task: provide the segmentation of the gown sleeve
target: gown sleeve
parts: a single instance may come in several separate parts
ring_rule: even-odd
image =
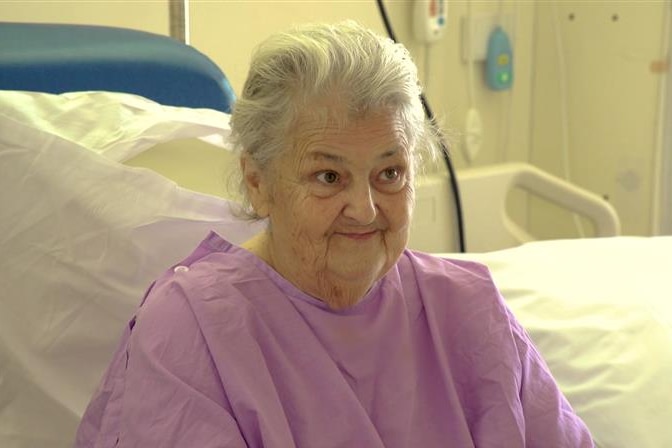
[[[180,447],[191,446],[205,448],[241,448],[247,446],[231,410],[217,372],[196,319],[185,297],[186,291],[175,283],[169,282],[154,292],[140,309],[132,330],[127,353],[125,382],[120,414],[119,448],[142,447]]]

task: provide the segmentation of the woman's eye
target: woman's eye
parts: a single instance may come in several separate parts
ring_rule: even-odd
[[[391,167],[383,170],[379,175],[379,180],[388,183],[397,181],[401,177],[401,170],[395,167]]]
[[[321,182],[328,185],[335,184],[339,181],[340,178],[339,174],[333,171],[324,171],[322,172],[317,174],[316,178]]]

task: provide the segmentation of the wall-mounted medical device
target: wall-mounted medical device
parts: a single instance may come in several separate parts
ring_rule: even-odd
[[[508,35],[501,26],[497,26],[491,33],[489,37],[485,65],[485,77],[487,85],[492,89],[497,91],[506,90],[512,87],[513,79],[513,54],[511,44]]]
[[[490,12],[484,12],[467,16],[461,17],[461,26],[462,58],[463,62],[474,62],[486,60],[490,37],[497,27],[501,27],[508,35],[511,42],[515,41],[515,31],[516,19],[515,15],[508,13],[499,14]]]
[[[436,41],[441,38],[447,25],[447,18],[448,0],[416,0],[414,8],[414,23],[413,27],[415,38],[420,42],[428,44]]]

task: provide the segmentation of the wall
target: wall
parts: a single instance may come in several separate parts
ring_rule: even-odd
[[[18,22],[62,23],[89,24],[124,27],[162,34],[168,34],[168,10],[167,1],[147,1],[139,0],[135,1],[121,0],[90,1],[72,0],[53,0],[49,1],[31,0],[0,0],[0,21]]]
[[[605,2],[587,1],[574,1],[537,2],[534,91],[531,128],[532,134],[530,161],[548,171],[564,177],[564,154],[568,157],[572,181],[608,198],[620,214],[624,234],[650,235],[654,181],[656,175],[655,152],[659,127],[659,98],[666,71],[662,47],[666,3],[660,2]],[[573,221],[540,204],[530,206],[530,227],[543,237],[550,228],[568,237],[577,234]],[[564,67],[558,51],[559,47],[564,59]]]

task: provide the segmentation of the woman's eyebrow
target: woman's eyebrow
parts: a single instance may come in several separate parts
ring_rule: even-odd
[[[391,157],[395,155],[399,152],[399,148],[395,148],[388,150],[383,153],[379,156],[379,159],[383,159]]]
[[[342,156],[334,154],[320,150],[310,151],[309,157],[314,160],[326,160],[339,163],[345,163],[346,159]]]
[[[340,155],[321,150],[316,150],[309,153],[309,157],[314,160],[326,160],[342,164],[347,162],[346,158]],[[394,148],[388,150],[384,152],[377,157],[380,159],[385,159],[393,156],[400,152],[400,148]]]

